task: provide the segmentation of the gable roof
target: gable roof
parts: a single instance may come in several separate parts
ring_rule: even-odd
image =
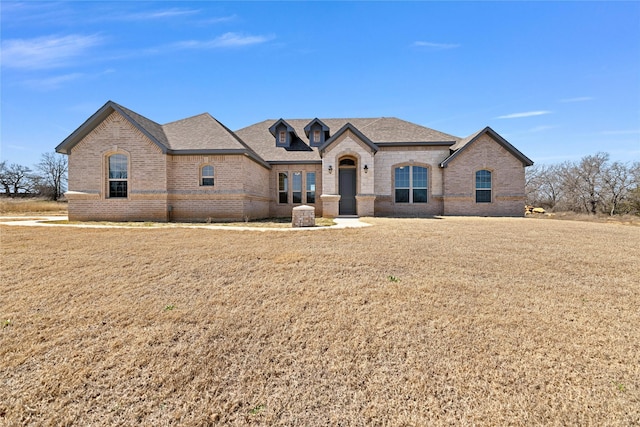
[[[485,133],[527,166],[534,165],[532,161],[488,126],[463,139],[416,124],[392,117],[327,119],[292,119],[266,120],[233,132],[212,116],[206,113],[161,125],[112,101],[109,101],[55,148],[56,152],[69,154],[71,149],[114,112],[118,113],[166,154],[244,154],[269,169],[271,163],[321,163],[321,153],[347,131],[351,131],[375,153],[380,147],[389,146],[425,145],[450,146],[451,153],[439,166],[445,167],[462,152]],[[339,129],[319,147],[309,145],[308,141],[303,141],[298,135],[309,135],[310,126],[315,123],[320,124],[323,129]],[[282,123],[293,136],[290,147],[277,146],[274,142],[275,128]]]
[[[286,132],[290,132],[297,136],[297,135],[294,128],[287,123],[284,119],[280,118],[279,120],[274,123],[270,128],[269,126],[269,131],[275,138],[277,128],[282,125],[286,127]]]
[[[348,123],[377,147],[399,145],[441,145],[450,146],[456,143],[460,138],[396,118],[379,117],[377,118],[344,118],[322,119],[321,123],[333,130],[340,130]],[[287,148],[277,147],[269,130],[274,123],[284,119],[270,119],[248,126],[234,132],[260,156],[270,163],[285,162],[321,162],[320,154],[317,147],[308,146],[308,141],[299,141],[299,145]],[[286,123],[292,128],[297,135],[306,134],[305,127],[312,122],[320,122],[320,119],[286,119]]]
[[[208,113],[204,113],[199,115],[169,123],[162,126],[171,150],[182,150],[241,149],[247,149],[238,139],[219,122]]]
[[[320,126],[322,131],[326,132],[330,131],[330,128],[318,118],[315,118],[309,122],[304,128],[304,132],[307,137],[311,136],[310,135],[310,131],[312,126],[316,124]]]
[[[110,115],[114,112],[117,112],[154,143],[161,149],[163,153],[167,152],[168,145],[166,137],[162,129],[162,126],[112,101],[108,101],[95,113],[55,148],[56,153],[69,154],[70,149],[78,143]]]
[[[109,101],[88,119],[56,148],[57,153],[69,154],[70,150],[111,114],[117,112],[160,148],[164,154],[244,154],[266,167],[271,167],[239,138],[221,123],[207,113],[161,125],[112,101]]]
[[[350,123],[346,123],[343,127],[339,129],[336,133],[323,144],[318,148],[321,156],[328,147],[332,144],[343,134],[348,131],[352,132],[365,144],[370,148],[373,153],[376,153],[379,149],[371,140],[364,135],[356,128]]]
[[[491,128],[487,126],[471,135],[466,138],[460,140],[450,148],[453,152],[440,164],[441,167],[445,167],[455,158],[468,147],[472,145],[481,136],[486,134],[503,147],[523,163],[524,166],[529,166],[533,165],[533,161],[523,154]]]

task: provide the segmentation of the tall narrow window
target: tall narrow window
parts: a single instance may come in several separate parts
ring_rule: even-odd
[[[313,135],[313,142],[316,143],[320,143],[321,141],[321,131],[319,130],[314,130]]]
[[[128,193],[128,160],[126,155],[122,154],[115,154],[108,157],[108,173],[109,195],[110,198],[126,198]]]
[[[208,165],[201,167],[201,186],[214,186],[214,170],[213,166]]]
[[[410,181],[410,167],[406,166],[402,166],[395,169],[395,203],[409,203]]]
[[[428,199],[428,168],[419,166],[400,166],[395,169],[395,203],[427,203]]]
[[[293,172],[292,183],[292,199],[293,203],[302,203],[302,172]]]
[[[284,131],[280,131],[279,134],[279,143],[281,144],[285,144],[286,142],[286,132]]]
[[[412,166],[412,203],[427,203],[427,168],[416,166]]]
[[[316,180],[315,182],[316,174],[313,172],[308,172],[306,175],[306,204],[315,204],[316,184]]]
[[[475,182],[476,194],[476,203],[490,203],[492,200],[492,173],[487,170],[480,170],[476,172],[475,176],[476,184]]]
[[[279,199],[279,203],[288,203],[288,176],[286,172],[282,172],[278,174],[278,187]]]

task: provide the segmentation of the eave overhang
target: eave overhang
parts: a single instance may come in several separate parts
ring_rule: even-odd
[[[269,128],[269,132],[275,137],[277,136],[276,133],[277,128],[281,125],[283,125],[286,127],[286,131],[296,136],[297,136],[294,128],[290,125],[283,119],[282,118],[278,120]]]
[[[252,160],[261,165],[271,170],[271,166],[269,162],[267,162],[261,158],[255,153],[249,150],[245,149],[184,149],[182,150],[167,150],[166,154],[173,155],[240,155],[244,155],[248,157]]]
[[[374,143],[354,126],[350,123],[346,123],[343,127],[339,129],[336,133],[323,144],[317,148],[322,158],[325,150],[330,146],[343,134],[348,131],[350,131],[365,144],[371,149],[372,154],[376,154],[379,149],[379,147]]]
[[[414,142],[382,142],[374,143],[379,147],[388,147],[409,146],[445,146],[449,147],[454,145],[457,141],[438,141],[418,142],[412,141]]]
[[[143,134],[151,141],[159,147],[165,155],[169,148],[150,133],[126,113],[119,105],[112,101],[109,101],[104,105],[95,113],[90,117],[79,127],[56,147],[55,151],[62,154],[69,154],[70,150],[92,131],[110,115],[114,112],[117,112]]]

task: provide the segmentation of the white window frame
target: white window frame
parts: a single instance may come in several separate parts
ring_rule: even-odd
[[[215,186],[215,168],[214,166],[209,164],[205,164],[200,167],[200,186],[203,187],[211,187]],[[205,168],[211,168],[211,174],[205,174]],[[211,184],[205,184],[205,179],[211,179]]]

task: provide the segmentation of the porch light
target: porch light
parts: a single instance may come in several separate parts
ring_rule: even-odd
[[[365,164],[364,167],[364,172],[367,173],[368,171],[368,165]]]
[[[328,170],[328,171],[330,175],[333,171],[333,169],[332,165],[329,165]]]

